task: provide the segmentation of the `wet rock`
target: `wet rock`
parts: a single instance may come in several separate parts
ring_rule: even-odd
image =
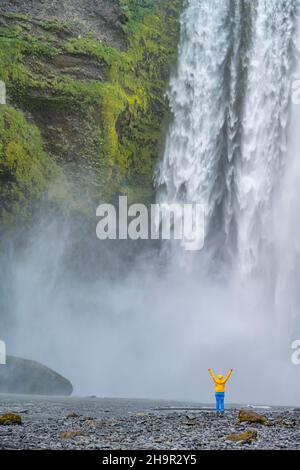
[[[22,420],[21,415],[14,413],[6,413],[0,416],[0,425],[20,425],[22,424]]]
[[[183,424],[187,425],[188,426],[196,426],[197,424],[197,417],[195,416],[188,415],[183,422]]]
[[[73,412],[69,413],[66,417],[66,419],[77,418],[80,416],[75,412]]]
[[[291,421],[283,418],[279,418],[276,423],[277,424],[277,425],[286,427],[291,428],[295,427],[297,424],[295,420],[293,420]],[[274,426],[275,424],[275,423],[273,424]]]
[[[7,356],[7,364],[0,367],[0,393],[24,394],[37,395],[47,395],[68,396],[72,394],[73,390],[72,384],[65,378],[51,369],[35,361],[11,356]]]
[[[214,450],[250,449],[269,450],[283,449],[300,450],[299,432],[300,426],[300,415],[284,408],[268,410],[265,414],[267,421],[274,420],[276,425],[271,427],[257,424],[249,425],[245,422],[237,425],[238,409],[228,409],[223,419],[219,419],[212,413],[200,412],[194,415],[185,411],[179,412],[158,412],[156,408],[151,411],[147,401],[144,407],[145,416],[136,416],[141,410],[139,401],[139,410],[131,409],[132,413],[128,415],[128,410],[121,401],[111,406],[111,414],[107,415],[103,412],[106,405],[101,406],[101,401],[62,399],[48,400],[30,399],[26,405],[28,411],[23,426],[1,426],[0,449],[16,449],[89,450],[111,450],[115,449],[130,450],[191,450],[195,449]],[[2,402],[0,397],[0,406],[3,411],[18,413],[25,404],[17,400],[10,402],[8,409],[6,397]],[[196,417],[197,426],[187,426],[183,424],[188,417]],[[79,419],[66,421],[65,417],[71,411],[78,413]],[[277,424],[281,420],[296,422],[296,428]],[[86,421],[82,417],[95,417]]]
[[[265,416],[254,411],[250,410],[243,409],[239,411],[239,415],[238,417],[240,422],[257,423],[265,425],[267,421]]]

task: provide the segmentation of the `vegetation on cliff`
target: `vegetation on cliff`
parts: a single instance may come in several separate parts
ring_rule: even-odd
[[[0,177],[2,182],[1,197],[1,218],[12,219],[21,207],[30,213],[33,201],[43,197],[47,189],[55,183],[55,179],[65,174],[65,193],[70,192],[70,199],[92,211],[101,200],[110,200],[118,193],[128,194],[134,200],[151,198],[154,167],[158,156],[162,136],[161,127],[168,109],[164,95],[171,65],[175,59],[178,34],[178,18],[182,5],[182,0],[118,0],[119,19],[125,40],[124,47],[116,48],[108,41],[100,41],[93,32],[78,34],[82,29],[76,20],[68,21],[55,17],[35,19],[29,13],[0,11],[0,79],[6,83],[8,94],[8,106],[0,106],[0,154],[1,158]]]
[[[50,179],[59,175],[59,171],[43,149],[42,141],[39,131],[35,126],[28,124],[23,114],[13,108],[0,106],[0,113],[0,200],[1,222],[7,225],[14,222],[14,217],[17,216],[22,218],[24,214],[30,214],[34,209],[34,203],[40,200],[44,195]]]

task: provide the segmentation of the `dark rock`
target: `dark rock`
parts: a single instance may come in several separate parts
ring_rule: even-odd
[[[115,400],[111,407],[111,414],[106,415],[102,412],[106,405],[106,401],[99,398],[98,401],[84,400],[76,401],[76,411],[81,417],[93,416],[94,420],[83,421],[82,417],[78,420],[65,421],[62,417],[73,411],[74,401],[70,399],[55,400],[55,407],[52,400],[29,400],[27,405],[29,412],[26,418],[25,426],[1,426],[0,450],[22,449],[81,450],[114,450],[118,449],[129,450],[157,450],[161,451],[178,449],[183,450],[240,450],[251,447],[256,450],[263,450],[272,451],[278,449],[300,450],[300,443],[297,429],[278,425],[273,427],[243,424],[237,426],[238,409],[229,409],[223,420],[216,419],[213,414],[203,413],[197,413],[197,426],[182,426],[183,422],[187,417],[185,412],[159,412],[156,407],[149,411],[149,401],[144,402],[143,408],[138,400],[138,409],[146,410],[143,420],[135,413],[137,402],[128,400],[130,413],[122,400]],[[280,419],[296,421],[299,428],[300,418],[297,413],[291,413],[289,409],[283,408],[279,411],[275,409],[268,411],[267,418],[276,422]],[[2,403],[0,398],[1,409],[18,413],[24,405],[23,399],[16,397],[9,400],[9,409],[6,398]]]
[[[278,419],[273,425],[277,424],[277,425],[286,427],[290,427],[291,428],[296,426],[297,424],[295,420],[289,421],[282,417]]]
[[[73,412],[69,413],[66,417],[66,419],[74,418],[78,418],[79,416],[76,412]]]
[[[183,422],[183,424],[187,425],[188,426],[196,426],[197,424],[197,417],[195,416],[189,415],[188,414]]]
[[[126,42],[123,27],[125,19],[120,10],[117,0],[66,0],[63,2],[59,0],[50,0],[46,1],[38,0],[33,0],[26,2],[23,0],[1,0],[0,5],[0,12],[19,13],[29,15],[30,20],[34,22],[55,18],[66,22],[66,31],[56,31],[60,35],[64,33],[72,34],[75,28],[77,34],[83,34],[92,33],[98,40],[106,42],[113,46],[123,50],[126,46]],[[72,22],[72,19],[77,20]]]
[[[35,361],[11,356],[7,356],[7,364],[0,366],[0,393],[26,394],[35,395],[43,395],[54,396],[52,395],[70,396],[73,391],[73,385],[65,378],[51,369]]]

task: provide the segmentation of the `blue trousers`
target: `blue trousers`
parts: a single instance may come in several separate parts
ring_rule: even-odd
[[[216,400],[216,412],[220,412],[224,413],[224,405],[225,393],[223,392],[219,392],[215,394]]]

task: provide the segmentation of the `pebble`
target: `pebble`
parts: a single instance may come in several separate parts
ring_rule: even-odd
[[[252,430],[257,432],[257,440],[251,444],[244,444],[226,441],[226,436],[231,433],[241,433],[245,428],[249,429],[249,424],[239,424],[237,418],[239,409],[229,409],[223,418],[217,418],[213,412],[209,413],[201,410],[190,414],[185,411],[178,411],[168,410],[160,411],[156,409],[130,413],[125,412],[122,416],[113,409],[100,409],[97,402],[93,403],[89,400],[89,408],[79,405],[70,409],[64,403],[56,404],[46,401],[39,403],[31,402],[22,415],[22,426],[0,426],[0,449],[54,449],[135,450],[143,449],[160,450],[256,449],[270,450],[275,449],[291,449],[300,450],[300,414],[298,410],[284,409],[270,409],[264,413],[267,419],[274,421],[274,426],[266,426],[258,424],[251,425]],[[14,406],[6,404],[0,408],[5,412],[9,412]],[[70,415],[73,419],[65,419]],[[68,436],[67,440],[61,437]]]

